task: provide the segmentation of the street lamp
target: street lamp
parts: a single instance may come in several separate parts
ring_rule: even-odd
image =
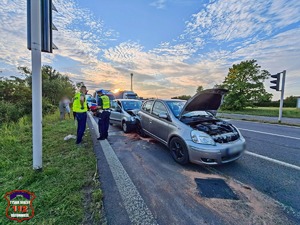
[[[133,91],[133,73],[131,73],[131,91]]]

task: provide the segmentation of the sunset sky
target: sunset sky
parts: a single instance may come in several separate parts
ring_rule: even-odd
[[[84,81],[91,93],[96,89],[130,89],[130,73],[134,73],[134,90],[142,97],[169,97],[186,94],[193,95],[199,85],[209,88],[222,82],[232,64],[248,59],[257,59],[262,68],[274,73],[287,69],[286,95],[300,95],[300,1],[296,0],[285,1],[281,0],[218,0],[214,1],[192,0],[55,0],[54,3],[59,13],[53,12],[53,20],[58,30],[53,32],[54,42],[59,48],[52,54],[43,53],[43,64],[49,64],[61,72],[68,74],[73,81]],[[0,45],[0,76],[8,76],[17,74],[16,66],[31,66],[30,52],[26,47],[26,0],[0,0],[0,30],[1,34]],[[269,90],[269,80],[266,85],[268,91],[274,94],[276,100],[279,95],[273,90]]]

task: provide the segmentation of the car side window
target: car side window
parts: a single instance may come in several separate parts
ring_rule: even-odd
[[[148,101],[144,103],[142,107],[142,111],[143,110],[150,113],[153,103],[153,101]]]
[[[167,110],[163,103],[159,101],[155,102],[152,113],[153,115],[160,116],[158,115],[162,113],[167,114]]]
[[[111,104],[111,109],[116,109],[117,103],[118,102],[112,101]]]

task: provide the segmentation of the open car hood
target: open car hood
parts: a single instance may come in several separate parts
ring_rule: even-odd
[[[140,110],[138,109],[133,109],[131,110],[127,110],[127,113],[131,114],[132,112],[133,115],[137,115]]]
[[[188,100],[184,106],[179,116],[179,119],[185,114],[189,112],[196,111],[211,111],[218,110],[222,104],[224,95],[229,91],[225,89],[208,89],[198,93]]]

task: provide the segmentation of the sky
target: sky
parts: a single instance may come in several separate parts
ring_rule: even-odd
[[[58,48],[53,54],[43,53],[42,62],[69,76],[75,82],[83,81],[92,94],[96,89],[130,89],[130,74],[133,73],[133,90],[143,97],[158,97],[167,98],[180,95],[194,95],[197,87],[201,85],[206,89],[223,82],[229,68],[243,60],[256,59],[263,69],[268,70],[272,75],[287,69],[285,96],[295,95],[300,97],[300,1],[294,0],[178,0],[52,0],[58,11],[53,13],[53,22],[59,31],[53,31],[53,41]],[[26,45],[26,0],[0,0],[0,76],[6,76],[17,75],[17,66],[31,66],[31,57]],[[279,99],[279,93],[269,88],[269,81],[265,81],[265,85],[268,92],[274,94],[274,99]]]

